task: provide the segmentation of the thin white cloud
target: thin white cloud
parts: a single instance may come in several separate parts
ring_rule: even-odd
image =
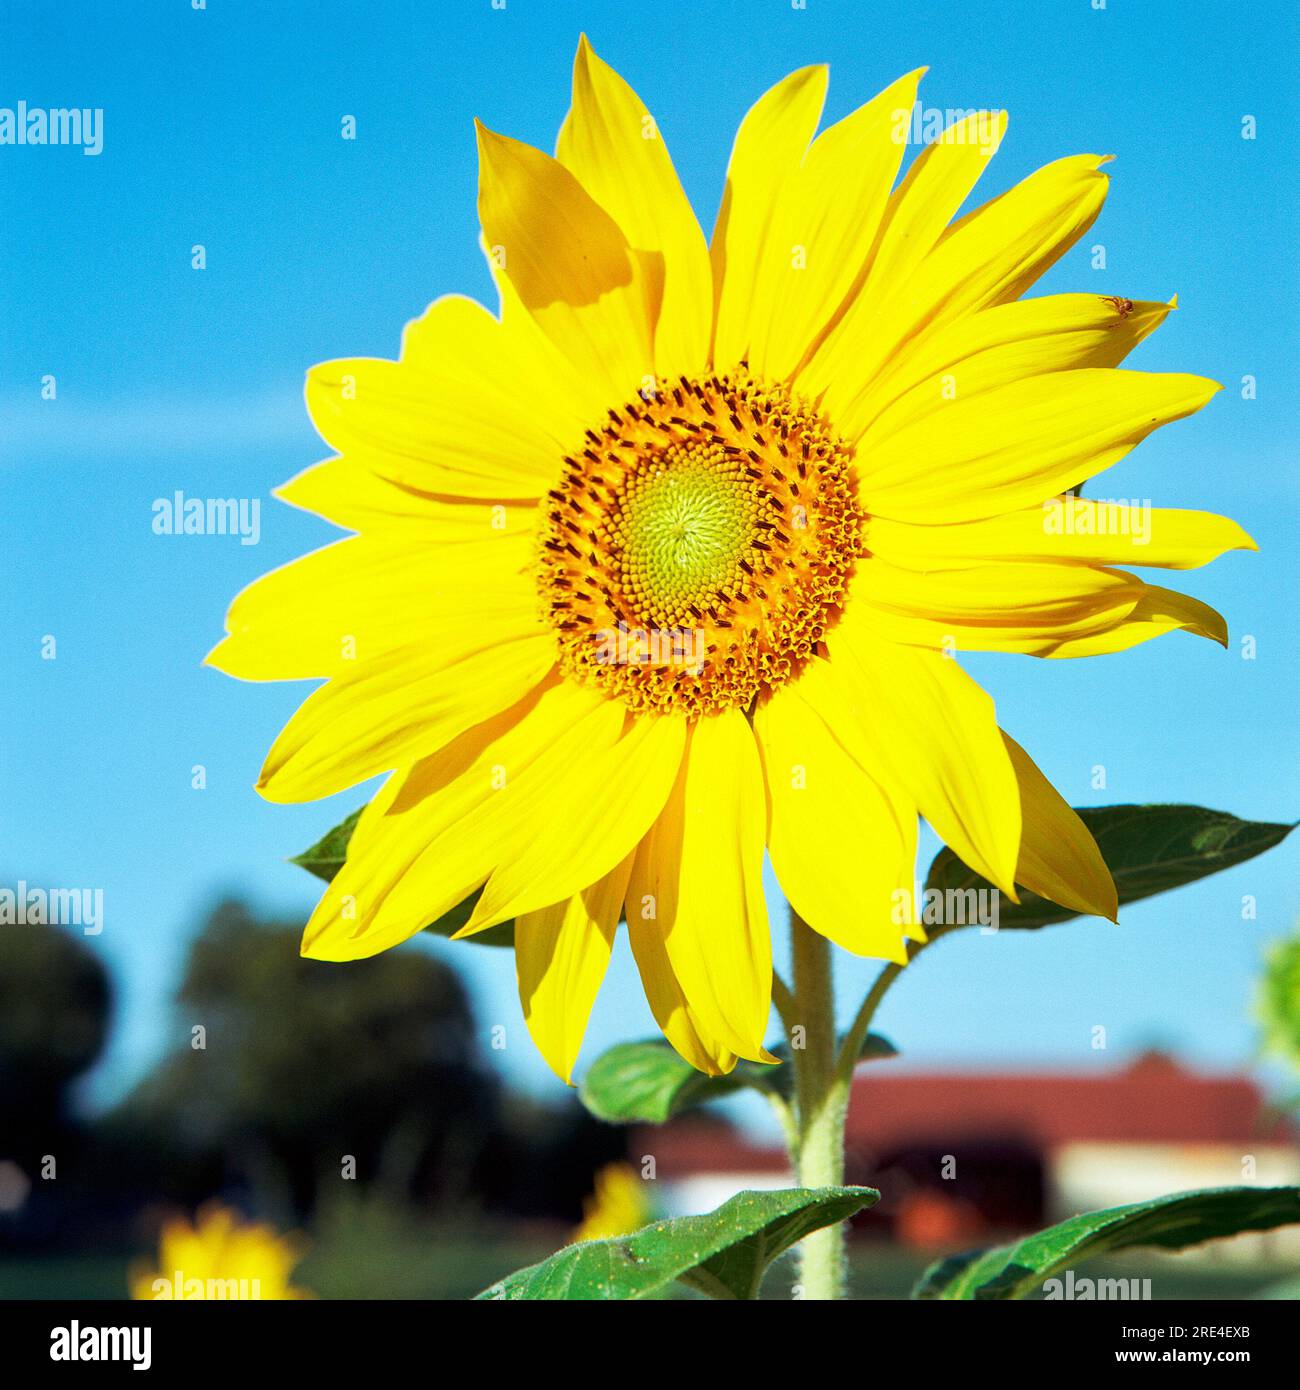
[[[306,413],[300,386],[291,384],[277,390],[241,398],[195,397],[89,400],[66,395],[46,402],[30,394],[0,398],[0,415],[5,423],[0,432],[0,458],[6,466],[20,466],[26,461],[76,453],[90,463],[97,458],[236,450],[292,444],[310,445],[316,437]]]

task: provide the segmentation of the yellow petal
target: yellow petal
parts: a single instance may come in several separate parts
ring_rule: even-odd
[[[554,159],[526,145],[478,126],[480,161],[479,213],[490,256],[508,279],[519,300],[557,349],[582,375],[604,384],[612,403],[631,399],[653,374],[653,304],[646,269],[611,216],[594,201],[570,171]],[[516,393],[521,388],[505,379]]]
[[[878,319],[886,303],[905,292],[910,280],[984,172],[1000,144],[1006,129],[1006,112],[977,111],[955,122],[919,153],[889,202],[869,256],[865,280],[841,318],[800,374],[800,388],[816,396],[824,393],[827,406],[837,421],[867,379],[859,367],[867,359],[878,360]]]
[[[565,753],[549,785],[533,772],[522,788],[507,788],[502,798],[509,813],[520,820],[520,849],[495,867],[469,922],[456,936],[466,936],[518,915],[559,901],[611,870],[641,839],[661,811],[676,780],[686,739],[686,719],[675,715],[629,715],[619,701],[608,701],[556,744]],[[552,759],[550,754],[538,764],[539,769]]]
[[[897,567],[877,557],[863,564],[854,580],[852,603],[862,607],[861,622],[880,638],[944,650],[988,650],[1047,655],[1062,642],[1108,632],[1131,614],[1141,595],[1141,581],[1123,571],[1054,564],[991,564],[926,573]]]
[[[894,788],[888,793],[854,761],[796,684],[777,689],[755,712],[754,724],[764,768],[769,810],[768,849],[781,889],[804,923],[852,953],[907,963],[905,939],[913,913],[911,901],[917,839],[916,808]]]
[[[876,412],[875,400],[889,388],[882,380],[888,365],[900,363],[945,325],[982,309],[1017,298],[1067,250],[1096,219],[1105,197],[1108,179],[1098,171],[1104,157],[1090,155],[1061,160],[1036,172],[1013,189],[981,207],[949,228],[905,283],[900,282],[883,301],[873,325],[872,340],[854,366],[857,394],[839,393],[831,404],[840,428],[855,437]]]
[[[853,308],[855,317],[897,294],[944,235],[953,217],[981,178],[999,148],[1007,127],[1006,111],[975,111],[956,121],[920,152],[889,204],[861,300]]]
[[[427,635],[435,651],[474,646],[484,631],[504,637],[542,632],[536,614],[535,592],[522,570],[532,549],[526,539],[511,538],[472,547],[480,578],[473,593],[464,592],[463,567],[457,571],[451,549],[428,544],[423,531],[357,536],[317,550],[259,578],[234,598],[226,620],[227,636],[206,658],[207,664],[241,679],[257,681],[321,678],[358,672],[359,664]]]
[[[974,522],[935,526],[917,525],[880,518],[871,521],[869,542],[872,553],[892,565],[923,571],[962,569],[994,562],[1053,562],[1067,564],[1113,564],[1182,569],[1201,567],[1231,549],[1258,550],[1256,543],[1235,521],[1212,513],[1156,508],[1063,495],[1039,507]]]
[[[813,661],[800,677],[799,689],[864,767],[884,786],[900,788],[957,856],[1015,900],[1014,872],[1021,833],[1020,806],[1014,771],[997,726],[993,700],[952,660],[935,653],[880,640],[872,631],[859,604],[827,635],[830,662]]]
[[[345,864],[329,885],[306,927],[302,953],[318,959],[347,960],[367,957],[403,941],[462,902],[482,886],[496,865],[515,853],[531,828],[507,811],[518,802],[521,784],[535,796],[550,770],[545,756],[576,726],[599,714],[608,704],[598,693],[552,677],[514,705],[477,724],[435,753],[389,778],[363,811],[352,833]]]
[[[930,524],[969,521],[1037,505],[1113,465],[1158,426],[1198,411],[1221,387],[1197,376],[1100,369],[1082,369],[1031,377],[934,410],[876,444],[869,435],[860,442],[858,459],[864,503],[870,515]]]
[[[470,934],[518,912],[534,911],[561,901],[596,882],[628,856],[658,812],[675,775],[684,736],[680,719],[628,719],[625,709],[587,687],[554,680],[519,705],[474,729],[388,784],[358,821],[343,870],[336,876],[308,926],[308,954],[335,960],[372,954],[407,937],[483,887],[475,914],[457,936]]]
[[[314,425],[331,448],[394,482],[430,493],[483,498],[537,498],[551,486],[563,467],[563,455],[574,447],[589,421],[573,393],[565,389],[563,371],[546,360],[554,351],[521,329],[508,326],[472,300],[454,296],[436,301],[415,324],[408,326],[401,363],[363,358],[320,363],[307,374],[306,400]]]
[[[274,490],[276,498],[352,531],[392,530],[395,543],[402,539],[440,551],[445,546],[481,547],[484,559],[494,552],[501,555],[506,565],[517,570],[532,560],[538,509],[535,501],[451,497],[396,483],[349,459],[335,458],[311,466]],[[458,550],[458,562],[480,565],[479,550]],[[515,552],[506,559],[506,550]]]
[[[769,248],[772,228],[783,187],[796,176],[818,123],[826,93],[828,70],[823,64],[797,70],[767,91],[749,111],[738,130],[730,159],[724,191],[711,242],[714,299],[716,307],[712,359],[720,370],[730,370],[749,351],[754,324],[768,322],[771,306],[767,298],[758,298],[757,268]]]
[[[594,416],[604,414],[607,392],[602,381],[583,374],[555,345],[523,303],[503,267],[503,249],[490,247],[480,230],[480,246],[498,294],[498,312],[473,314],[455,306],[464,304],[464,296],[450,295],[433,302],[422,316],[407,323],[402,334],[401,359],[403,366],[434,381],[454,382],[464,369],[459,360],[469,352],[471,367],[481,358],[483,348],[495,348],[495,360],[487,363],[498,388],[509,389],[538,428],[568,449]]]
[[[994,650],[1046,657],[1078,656],[1121,650],[1178,627],[1226,645],[1226,625],[1216,611],[1189,596],[1151,585],[1126,572],[1107,568],[1062,564],[996,564],[923,573],[898,568],[876,558],[863,566],[855,581],[851,610],[876,636],[899,642],[946,650]]]
[[[703,1031],[733,1053],[755,1060],[768,1059],[762,1044],[771,1008],[771,950],[761,877],[764,842],[764,792],[762,774],[752,730],[742,714],[734,710],[702,718],[693,726],[677,780],[664,808],[638,848],[628,889],[630,934],[657,1019],[666,999],[659,952]]]
[[[514,935],[518,987],[525,1020],[535,1044],[554,1073],[569,1084],[594,1002],[608,966],[631,865],[631,857],[589,887],[552,906],[517,917]]]
[[[556,158],[578,178],[586,192],[615,220],[631,247],[663,255],[664,268],[663,296],[655,334],[655,368],[661,376],[698,372],[707,360],[712,312],[712,286],[708,249],[700,226],[680,183],[659,128],[634,90],[594,53],[584,35],[580,39],[573,72],[573,104],[560,133]]]
[[[1133,348],[1158,327],[1172,310],[1172,303],[1139,302],[1088,294],[1060,294],[996,305],[950,322],[914,350],[898,354],[877,379],[858,420],[876,443],[923,415],[945,407],[952,399],[968,400],[988,390],[1043,373],[1118,366]]]
[[[1225,620],[1214,608],[1190,596],[1158,586],[1142,584],[1135,607],[1118,625],[1096,634],[1068,639],[1048,651],[1039,654],[1056,658],[1071,658],[1117,652],[1172,631],[1182,629],[1227,647],[1228,633]]]
[[[921,573],[899,569],[877,558],[866,565],[856,580],[851,609],[874,634],[892,641],[948,650],[995,650],[1047,657],[1070,657],[1122,650],[1178,627],[1227,645],[1226,625],[1217,611],[1189,596],[1149,584],[1122,570],[1063,564],[998,564]]]
[[[1016,881],[1036,894],[1083,913],[1117,920],[1118,905],[1115,884],[1091,833],[1016,741],[1003,732],[1003,739],[1015,770],[1021,801],[1023,832],[1016,872]]]
[[[753,371],[778,379],[790,376],[866,274],[871,249],[906,147],[898,132],[900,113],[911,113],[923,68],[908,74],[814,140],[797,171],[780,186],[772,230],[755,263],[748,360]]]
[[[658,1026],[674,1049],[696,1069],[709,1075],[724,1075],[733,1070],[738,1059],[722,1042],[710,1034],[699,1014],[688,999],[676,974],[662,935],[653,919],[656,904],[635,899],[629,889],[627,912],[629,938],[647,1000]]]
[[[552,637],[541,632],[503,641],[466,614],[459,632],[441,628],[418,643],[395,648],[354,664],[355,670],[338,675],[307,698],[280,733],[266,758],[257,786],[262,795],[273,802],[297,802],[322,798],[432,754],[472,726],[510,706],[536,687],[555,663]]]

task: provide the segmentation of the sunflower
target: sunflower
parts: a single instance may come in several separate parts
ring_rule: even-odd
[[[675,1049],[714,1075],[765,1053],[773,974],[762,875],[765,850],[791,906],[812,929],[852,953],[902,962],[922,931],[911,896],[919,815],[976,872],[1014,899],[1019,885],[1079,911],[1115,918],[1116,889],[1089,833],[997,719],[992,701],[953,657],[983,649],[1061,659],[1117,651],[1177,628],[1226,643],[1224,620],[1206,605],[1113,566],[1192,567],[1254,542],[1233,522],[1207,513],[1119,507],[1074,495],[1156,428],[1198,410],[1220,388],[1203,377],[1116,369],[1175,305],[1089,294],[1019,298],[1093,223],[1107,191],[1102,155],[1065,157],[954,221],[1006,131],[1005,112],[962,118],[920,151],[896,186],[920,70],[817,135],[827,69],[799,69],[762,96],[738,129],[712,242],[706,243],[651,114],[582,39],[556,157],[479,126],[479,213],[500,314],[458,295],[440,299],[405,330],[399,361],[339,360],[310,371],[305,395],[315,426],[337,455],[291,480],[277,495],[356,534],[264,577],[236,598],[212,665],[248,680],[323,679],[271,747],[258,786],[271,802],[309,801],[390,774],[355,826],[346,861],[305,928],[305,955],[346,961],[393,947],[477,894],[463,937],[513,918],[519,990],[530,1033],[553,1070],[568,1080],[622,920],[655,1018]]]
[[[653,1208],[646,1195],[647,1183],[630,1163],[616,1162],[606,1165],[596,1172],[592,1192],[583,1203],[583,1219],[570,1238],[571,1243],[603,1239],[629,1234],[648,1224],[653,1217]]]
[[[282,1300],[309,1298],[313,1295],[291,1285],[290,1275],[303,1254],[302,1242],[294,1236],[280,1236],[269,1226],[244,1222],[236,1213],[212,1201],[199,1210],[193,1223],[179,1217],[166,1223],[161,1234],[157,1271],[142,1266],[132,1270],[130,1279],[131,1297],[137,1300],[255,1299]]]

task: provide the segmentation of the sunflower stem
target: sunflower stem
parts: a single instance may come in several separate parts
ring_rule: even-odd
[[[840,1186],[844,1182],[845,1127],[854,1071],[879,1004],[906,967],[894,962],[885,967],[872,985],[838,1051],[836,1045],[831,944],[811,930],[791,907],[793,989],[777,979],[773,992],[791,1049],[795,1083],[795,1106],[778,1110],[801,1187]],[[804,1299],[843,1299],[846,1285],[845,1227],[842,1223],[814,1232],[798,1246],[800,1296]],[[940,925],[924,943],[908,942],[909,963],[927,946],[954,928]]]
[[[890,963],[882,971],[865,997],[853,1022],[841,1045],[836,1065],[837,1078],[851,1085],[852,1076],[869,1033],[876,1012],[886,993],[907,967],[902,964]],[[957,924],[940,925],[931,930],[925,942],[908,941],[907,948],[909,966],[921,951],[953,930]]]
[[[795,1005],[794,993],[778,973],[774,971],[772,984],[773,1002],[784,1029],[788,1036],[790,1029],[793,1025]]]
[[[791,909],[793,1004],[787,1026],[795,1077],[797,1148],[792,1154],[802,1187],[840,1186],[844,1180],[844,1130],[849,1085],[837,1074],[831,951],[829,943],[809,928]],[[842,1223],[813,1232],[799,1245],[799,1281],[802,1299],[821,1300],[844,1297],[845,1267],[845,1231]]]
[[[847,1082],[851,1082],[852,1076],[869,1033],[875,1013],[886,992],[906,967],[892,962],[883,969],[860,1007],[857,1015],[842,1043],[836,1064],[836,1076]]]

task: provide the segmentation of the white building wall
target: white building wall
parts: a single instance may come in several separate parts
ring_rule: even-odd
[[[1249,1185],[1265,1187],[1300,1184],[1300,1150],[1286,1145],[1089,1143],[1077,1142],[1058,1147],[1049,1162],[1049,1219],[1056,1221],[1087,1211],[1131,1203],[1198,1188]],[[1196,1249],[1207,1258],[1255,1259],[1300,1257],[1300,1225],[1212,1243]]]

